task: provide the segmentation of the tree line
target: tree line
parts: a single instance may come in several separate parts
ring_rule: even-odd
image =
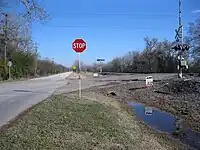
[[[177,68],[178,62],[177,60],[178,52],[171,48],[175,44],[175,42],[167,40],[160,41],[156,38],[152,38],[146,37],[144,39],[145,49],[142,51],[133,51],[129,52],[123,56],[119,57],[115,57],[114,59],[109,62],[105,64],[103,64],[103,71],[106,72],[111,72],[132,73],[174,73],[178,71]],[[184,57],[187,61],[189,68],[190,69],[185,69],[184,72],[200,72],[200,18],[198,18],[194,23],[190,23],[187,35],[184,38],[184,43],[187,43],[190,47],[189,51],[185,51],[184,53]],[[90,66],[89,70],[96,71],[98,71],[99,65],[98,63],[94,63],[93,66]]]
[[[39,55],[38,50],[37,43],[32,40],[31,33],[31,27],[33,22],[37,21],[41,22],[47,20],[48,16],[45,10],[39,6],[35,0],[28,1],[26,0],[19,0],[21,1],[12,0],[12,7],[24,7],[25,11],[20,13],[14,12],[6,12],[7,7],[10,7],[10,3],[3,1],[0,2],[0,60],[0,80],[4,80],[8,79],[8,67],[7,65],[8,61],[12,61],[11,74],[13,79],[24,78],[29,78],[37,76],[45,76],[51,74],[59,73],[67,71],[69,69],[64,66],[60,64],[56,64],[53,60],[47,58],[42,60]]]

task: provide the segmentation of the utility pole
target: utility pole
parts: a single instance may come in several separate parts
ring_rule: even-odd
[[[52,58],[52,74],[54,74],[54,58]]]
[[[35,56],[35,73],[34,73],[36,77],[37,73],[37,70],[38,62],[37,58],[38,48],[36,43],[35,48],[36,49]]]
[[[178,51],[178,65],[177,67],[179,71],[178,76],[180,78],[184,77],[183,76],[182,73],[183,75],[183,67],[186,67],[188,70],[188,66],[187,63],[184,59],[183,56],[183,52],[187,50],[189,50],[189,46],[188,45],[183,43],[183,30],[182,17],[182,13],[181,9],[182,5],[182,1],[180,0],[178,0],[178,29],[175,30],[176,34],[175,38],[176,40],[176,45],[171,48],[175,50],[176,51]]]
[[[179,41],[179,43],[182,47],[183,43],[183,31],[182,16],[182,11],[181,10],[182,2],[183,1],[179,0],[179,37],[178,35]],[[182,78],[182,68],[183,67],[179,66],[180,70],[179,77]],[[180,60],[182,60],[182,49],[180,49],[180,54],[179,52]]]
[[[26,23],[24,29],[25,43],[25,50],[27,53],[28,49],[28,23]]]
[[[5,40],[4,51],[4,66],[7,67],[7,50],[8,36],[8,14],[7,13],[3,13],[4,17],[5,17],[4,20],[4,36]]]

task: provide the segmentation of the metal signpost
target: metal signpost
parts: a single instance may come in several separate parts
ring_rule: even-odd
[[[10,60],[7,64],[9,71],[9,81],[11,78],[11,70],[12,62]]]
[[[189,50],[190,49],[189,45],[183,43],[183,30],[182,17],[182,13],[181,8],[182,2],[181,0],[177,0],[180,2],[178,4],[179,8],[178,6],[179,10],[178,12],[179,16],[178,14],[179,19],[178,22],[179,24],[178,29],[175,30],[176,34],[175,38],[176,40],[176,44],[171,48],[174,49],[177,53],[178,51],[178,64],[177,68],[179,71],[178,76],[179,78],[183,78],[183,68],[189,69],[188,68],[187,61],[185,60],[183,56],[184,52]]]
[[[79,54],[78,55],[79,59],[78,57],[79,64],[78,68],[79,67],[78,71],[79,75],[79,96],[81,99],[81,77],[80,74],[81,68],[80,64],[81,66],[80,59],[80,54],[84,51],[86,50],[86,43],[83,39],[79,38],[75,40],[72,42],[72,47],[75,52]]]
[[[105,61],[105,59],[97,59],[98,62],[100,62],[100,74],[102,74],[102,66],[101,62]]]

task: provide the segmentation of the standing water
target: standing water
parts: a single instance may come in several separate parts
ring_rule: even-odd
[[[146,105],[133,102],[129,103],[129,106],[133,107],[133,109],[137,117],[138,117],[148,124],[148,125],[157,130],[164,132],[170,133],[171,135],[177,131],[177,119],[176,117],[172,115],[150,107],[146,107],[144,106]],[[180,141],[188,145],[193,148],[198,149],[200,149],[200,133],[194,132],[190,129],[183,129],[184,134],[183,134],[184,136],[179,137]]]

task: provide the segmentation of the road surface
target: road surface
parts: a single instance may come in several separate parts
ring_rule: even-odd
[[[65,93],[78,90],[79,84],[78,79],[72,79],[64,80],[67,77],[71,74],[71,72],[67,72],[67,73],[60,74],[47,77],[33,79],[26,81],[15,82],[5,83],[0,84],[0,126],[1,126],[6,123],[10,120],[15,117],[20,113],[30,107],[45,99],[49,96],[54,92],[55,92],[55,94]],[[112,81],[116,81],[125,80],[135,79],[144,80],[146,76],[153,75],[155,80],[160,80],[174,76],[174,74],[135,74],[133,75],[126,74],[122,75],[111,75],[105,76],[98,78],[94,78],[91,74],[88,78],[82,79],[82,89],[88,88],[94,86],[103,85]]]
[[[13,82],[5,83],[0,84],[0,126],[4,125],[5,124],[10,120],[15,117],[20,113],[30,107],[45,99],[53,93],[56,89],[61,87],[65,85],[67,81],[63,80],[72,73],[71,72],[68,72],[64,73],[45,77],[33,79],[26,81]]]
[[[82,79],[82,89],[91,88],[89,87],[104,85],[106,84],[115,81],[113,82],[119,81],[119,82],[124,80],[126,81],[138,79],[139,80],[144,80],[144,85],[145,83],[145,77],[148,76],[153,76],[153,79],[156,80],[162,80],[172,78],[175,76],[177,76],[177,74],[168,73],[164,73],[144,74],[128,74],[125,73],[120,75],[119,74],[109,75],[94,78],[92,74],[87,76],[87,77]],[[65,93],[78,90],[79,88],[79,84],[78,79],[71,79],[71,77],[70,76],[66,85],[56,89],[56,94]]]

